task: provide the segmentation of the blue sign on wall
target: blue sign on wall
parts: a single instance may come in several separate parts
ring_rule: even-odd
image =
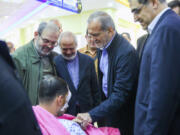
[[[63,9],[77,13],[80,13],[82,10],[82,5],[81,0],[36,0],[38,1],[49,4],[50,5],[62,8]]]

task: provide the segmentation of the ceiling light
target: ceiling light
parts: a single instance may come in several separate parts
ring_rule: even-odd
[[[11,3],[21,3],[25,1],[23,0],[2,0],[0,1]]]

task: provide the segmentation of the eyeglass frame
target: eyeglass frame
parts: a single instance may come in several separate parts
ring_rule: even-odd
[[[144,6],[146,5],[143,4],[138,8],[131,9],[133,10],[131,12],[134,14],[139,14]]]
[[[56,40],[56,42],[48,40],[48,39],[42,37],[42,35],[40,35],[38,36],[42,39],[43,43],[48,44],[49,44],[54,47],[58,46],[58,42]]]
[[[97,38],[98,37],[105,32],[107,32],[107,30],[102,30],[102,31],[98,33],[94,33],[92,34],[88,33],[87,36],[90,40],[93,38]]]

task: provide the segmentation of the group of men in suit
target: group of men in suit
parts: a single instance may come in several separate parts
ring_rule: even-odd
[[[135,21],[139,21],[144,29],[147,29],[149,34],[144,37],[142,48],[138,49],[139,53],[139,74],[135,108],[134,135],[176,135],[180,134],[178,127],[180,123],[180,86],[179,82],[180,54],[179,55],[180,48],[179,44],[180,34],[180,17],[169,8],[164,0],[129,0],[131,9],[135,19]],[[114,125],[119,127],[122,134],[133,134],[126,126],[124,131],[123,128],[119,121],[126,125],[125,119],[129,120],[125,117],[120,119],[117,118],[122,116],[120,112],[116,113],[107,109],[115,110],[116,103],[120,103],[117,106],[122,112],[124,109],[121,105],[123,97],[126,89],[121,89],[122,87],[118,86],[115,81],[111,84],[111,79],[116,81],[121,84],[126,84],[125,82],[121,83],[117,78],[113,78],[114,76],[110,68],[115,67],[114,71],[119,78],[118,73],[124,73],[117,69],[116,65],[124,70],[123,66],[118,66],[117,60],[113,66],[113,62],[111,55],[112,52],[114,60],[118,57],[115,50],[111,49],[115,47],[114,40],[116,36],[109,39],[105,36],[105,32],[108,36],[108,30],[104,30],[104,24],[106,15],[102,13],[101,15],[95,13],[88,19],[88,31],[92,38],[96,43],[96,44],[101,50],[99,60],[99,74],[103,73],[100,79],[100,85],[102,85],[102,90],[106,95],[105,89],[106,89],[104,77],[108,80],[108,95],[101,104],[87,113],[78,114],[78,118],[87,123],[102,117],[109,117],[106,119],[111,119],[111,127],[115,123],[112,119],[114,115],[119,123]],[[101,63],[104,56],[110,61],[104,63],[108,66],[107,70],[105,66],[102,70]],[[127,58],[126,61],[130,60],[132,63],[126,63],[128,65],[133,65],[132,53],[127,53],[129,57],[123,54]],[[117,54],[128,52],[121,48],[125,43],[121,42],[118,47],[119,49]],[[100,39],[104,33],[104,39],[107,39],[108,43]],[[120,96],[120,97],[113,99],[114,94]],[[121,63],[123,60],[123,56],[119,57]],[[115,102],[119,98],[121,101]],[[126,79],[129,77],[126,73]],[[103,22],[100,21],[102,16]],[[133,94],[129,89],[129,93]],[[125,107],[127,104],[127,100],[126,100]],[[127,44],[126,49],[129,48]],[[107,71],[109,76],[107,77]],[[116,91],[116,94],[112,93]]]
[[[122,135],[176,135],[180,134],[178,127],[180,123],[180,85],[179,81],[180,67],[180,48],[179,44],[180,34],[180,17],[167,7],[165,0],[129,0],[131,10],[134,16],[135,21],[139,21],[144,29],[148,30],[148,36],[144,42],[144,47],[140,49],[141,55],[138,56],[137,52],[129,42],[116,32],[115,25],[112,18],[106,12],[98,11],[91,14],[88,19],[87,31],[88,36],[93,43],[98,47],[98,82],[93,59],[87,56],[82,54],[77,51],[77,40],[75,36],[72,32],[60,32],[53,22],[41,24],[33,40],[27,45],[17,50],[13,56],[21,78],[24,84],[30,76],[29,72],[33,72],[34,76],[29,80],[32,82],[36,80],[36,88],[34,92],[37,96],[40,81],[44,75],[50,74],[57,75],[64,79],[68,84],[72,95],[67,112],[71,114],[76,115],[82,126],[85,127],[91,122],[100,121],[102,125],[115,127],[119,128]],[[52,55],[52,50],[56,45],[60,45],[61,55]],[[30,98],[36,103],[38,102],[38,96]],[[25,89],[30,91],[35,89],[33,89],[26,84]],[[31,116],[34,117],[29,109]],[[19,58],[23,54],[24,57]],[[4,83],[1,76],[2,83]],[[54,66],[56,70],[54,72]]]

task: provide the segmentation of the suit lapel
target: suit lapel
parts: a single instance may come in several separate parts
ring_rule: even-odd
[[[168,17],[168,13],[169,14],[173,13],[173,11],[169,9],[170,10],[165,11],[162,15],[153,29],[153,31],[151,33],[151,34],[155,33],[153,32],[156,31],[159,24],[163,21],[165,17]]]
[[[83,59],[83,57],[81,53],[77,52],[77,53],[79,60],[79,81],[77,89],[79,89],[80,86],[83,78],[83,74],[85,73],[84,70],[86,69],[85,66]]]
[[[140,55],[139,58],[140,56],[139,61],[141,64],[142,55],[145,45],[149,36],[149,34],[145,35],[144,39],[141,44],[142,44],[142,48],[141,46],[139,53]]]
[[[156,34],[155,30],[156,32],[157,28],[162,21],[163,21],[166,16],[167,18],[167,15],[172,13],[173,12],[169,9],[170,10],[164,11],[166,12],[162,15],[153,29],[154,30],[150,33],[152,34],[147,34],[147,36],[143,43],[143,46],[141,50],[140,62],[140,64],[143,56],[143,53],[147,43],[148,43],[148,39],[149,41],[150,39],[155,32]]]

